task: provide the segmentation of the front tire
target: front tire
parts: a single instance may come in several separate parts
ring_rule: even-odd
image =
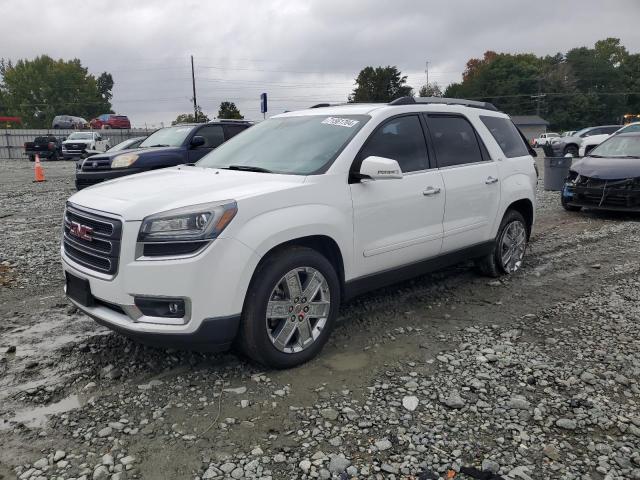
[[[277,252],[269,256],[258,268],[246,295],[238,341],[241,350],[252,359],[270,368],[283,369],[301,365],[316,356],[322,349],[329,337],[334,325],[340,302],[340,286],[337,274],[332,264],[322,255],[315,250],[306,247],[294,246]]]
[[[565,147],[563,155],[565,156],[569,154],[573,157],[578,157],[579,153],[579,148],[575,145],[567,145],[569,146]]]
[[[497,277],[503,275],[509,275],[514,273],[521,267],[526,249],[528,237],[528,230],[526,222],[522,214],[515,210],[510,209],[505,214],[503,218],[495,240],[493,249],[491,253],[476,262],[478,267],[483,274],[492,277]]]

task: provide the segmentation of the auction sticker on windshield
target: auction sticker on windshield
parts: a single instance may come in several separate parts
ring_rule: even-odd
[[[351,128],[356,125],[360,121],[345,118],[333,117],[329,117],[324,120],[321,123]]]

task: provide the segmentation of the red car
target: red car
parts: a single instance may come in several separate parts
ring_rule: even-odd
[[[127,116],[122,115],[108,114],[103,114],[98,117],[91,120],[90,125],[92,129],[130,129],[131,127],[130,122]]]

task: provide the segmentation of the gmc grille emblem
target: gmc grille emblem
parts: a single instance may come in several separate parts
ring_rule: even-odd
[[[78,222],[72,221],[70,225],[70,233],[74,236],[87,241],[92,241],[93,237],[92,238],[93,228],[89,227],[90,226],[83,225]]]

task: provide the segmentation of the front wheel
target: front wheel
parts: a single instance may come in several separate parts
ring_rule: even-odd
[[[477,261],[477,264],[482,273],[488,276],[495,277],[505,274],[509,275],[514,273],[521,267],[527,245],[528,235],[528,229],[524,218],[522,214],[515,210],[508,210],[503,218],[495,240],[493,249],[491,253]]]
[[[328,339],[336,318],[340,302],[340,285],[335,269],[327,259],[315,250],[304,247],[292,247],[271,255],[259,267],[250,285],[245,301],[239,338],[240,348],[252,359],[266,366],[279,369],[290,368],[306,362],[318,354]]]
[[[579,148],[575,145],[567,145],[569,146],[565,147],[563,155],[565,155],[563,156],[569,155],[573,157],[578,157],[579,153]]]

